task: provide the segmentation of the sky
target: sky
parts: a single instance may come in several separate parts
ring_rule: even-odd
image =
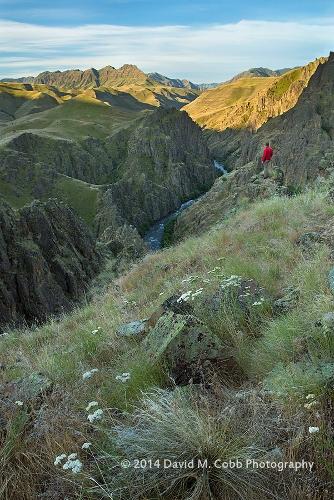
[[[0,78],[34,75],[46,70],[52,71],[77,68],[84,69],[91,67],[100,68],[107,65],[119,67],[126,63],[135,64],[146,72],[158,72],[174,78],[186,78],[196,82],[221,82],[248,68],[261,66],[273,69],[297,66],[326,55],[334,48],[334,0],[276,0],[227,0],[89,0],[59,0],[51,2],[34,0],[0,0]]]

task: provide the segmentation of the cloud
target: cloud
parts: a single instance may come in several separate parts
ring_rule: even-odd
[[[134,63],[145,71],[156,71],[175,77],[186,77],[196,81],[223,81],[239,71],[256,66],[267,66],[273,68],[297,66],[327,53],[334,45],[334,19],[318,19],[312,22],[279,22],[248,20],[228,24],[204,26],[130,26],[93,24],[69,27],[46,26],[0,20],[0,77],[30,75],[46,70],[95,67],[99,68],[109,64],[118,67],[125,63]]]

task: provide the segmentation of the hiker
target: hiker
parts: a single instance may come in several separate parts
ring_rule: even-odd
[[[269,176],[269,165],[273,155],[273,150],[270,146],[269,142],[267,142],[265,147],[263,153],[261,160],[263,167],[263,173],[265,178]]]

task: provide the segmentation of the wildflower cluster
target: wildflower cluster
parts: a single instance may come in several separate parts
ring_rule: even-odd
[[[221,267],[217,267],[217,266],[213,269],[208,271],[207,273],[210,274],[216,273],[217,271],[221,271]]]
[[[90,423],[94,423],[94,422],[102,419],[103,415],[103,411],[102,409],[98,409],[93,413],[88,415],[87,418],[88,419]]]
[[[252,302],[252,306],[261,306],[264,302],[265,301],[264,297],[261,297],[257,302],[256,300],[253,304]]]
[[[182,302],[186,302],[190,300],[194,300],[195,297],[203,293],[203,289],[202,287],[194,291],[190,290],[182,294],[177,300],[178,303]]]
[[[82,377],[84,381],[85,380],[90,378],[94,375],[93,374],[99,371],[97,368],[93,368],[95,369],[92,369],[84,373],[83,373]]]
[[[125,372],[120,375],[118,375],[115,377],[117,381],[119,381],[123,383],[127,382],[131,377],[130,373],[126,372]]]
[[[304,404],[304,408],[309,409],[310,409],[318,405],[318,401],[315,398],[317,397],[313,394],[308,394],[306,397],[306,399],[308,402]]]
[[[91,334],[92,333],[94,335],[95,335],[100,332],[101,328],[100,326],[98,327],[97,328],[97,329],[92,330]]]
[[[192,282],[199,279],[201,277],[197,276],[189,276],[189,277],[182,280],[182,283]]]
[[[240,276],[234,275],[232,275],[228,278],[226,278],[222,281],[221,286],[221,287],[223,290],[233,286],[234,287],[239,287],[241,284],[242,279]]]
[[[70,470],[75,474],[80,473],[83,467],[83,465],[81,461],[77,458],[77,453],[73,453],[69,455],[63,454],[60,455],[55,458],[54,465],[57,466],[61,465],[64,459],[67,459],[65,463],[62,466],[63,470]]]

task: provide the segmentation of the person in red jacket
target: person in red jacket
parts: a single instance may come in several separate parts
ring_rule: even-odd
[[[268,168],[273,155],[273,150],[270,146],[269,142],[267,142],[263,152],[262,158],[261,159],[264,170],[263,169],[264,177],[268,177],[269,176],[269,172]]]

